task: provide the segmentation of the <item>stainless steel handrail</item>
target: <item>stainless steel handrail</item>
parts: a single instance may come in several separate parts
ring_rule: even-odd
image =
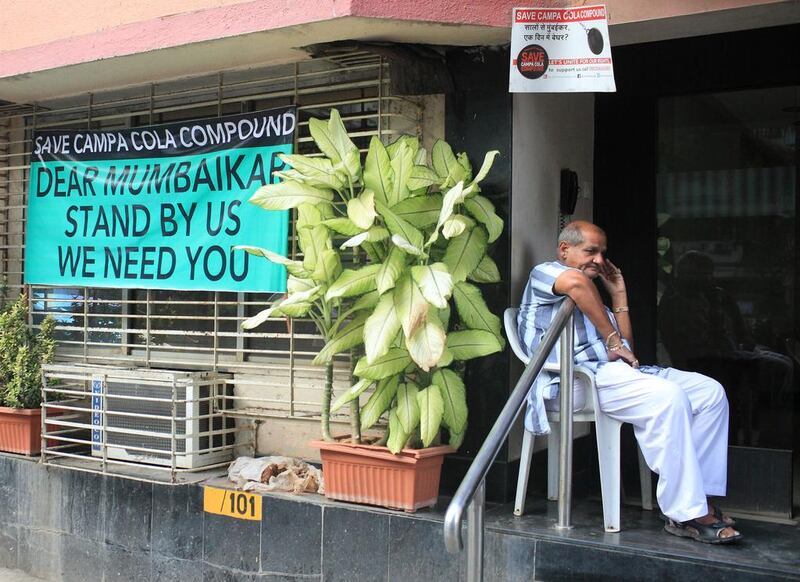
[[[560,427],[562,439],[561,461],[559,475],[559,527],[569,528],[569,509],[571,498],[572,392],[573,374],[572,357],[563,357],[563,353],[572,354],[573,332],[572,319],[575,303],[567,296],[556,314],[552,323],[515,387],[450,503],[445,516],[444,527],[445,546],[453,554],[463,549],[461,530],[464,511],[469,504],[468,535],[468,578],[470,582],[482,579],[483,555],[483,511],[486,474],[506,439],[525,401],[533,382],[543,367],[550,352],[563,331],[562,351]]]

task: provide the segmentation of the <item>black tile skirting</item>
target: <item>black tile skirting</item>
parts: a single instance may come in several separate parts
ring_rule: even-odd
[[[466,579],[464,554],[452,555],[445,552],[442,533],[442,508],[412,514],[333,502],[317,496],[265,495],[261,523],[203,513],[203,486],[152,484],[46,466],[24,458],[0,454],[0,566],[20,569],[47,580],[207,581],[293,580],[358,581],[458,581]],[[644,552],[595,540],[589,535],[560,538],[547,529],[529,529],[525,524],[546,522],[547,514],[514,521],[507,506],[496,506],[487,513],[485,545],[485,581],[569,580],[574,579],[615,580],[712,579],[759,580],[800,578],[800,572],[764,570],[769,565],[755,563],[752,568],[722,560],[703,562],[653,550]]]

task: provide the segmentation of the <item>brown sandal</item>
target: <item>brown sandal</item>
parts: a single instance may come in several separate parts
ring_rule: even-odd
[[[695,519],[679,522],[668,518],[664,528],[668,533],[681,537],[686,537],[703,543],[714,544],[728,544],[741,540],[743,537],[741,533],[728,537],[721,537],[722,531],[730,526],[722,521],[718,520],[710,524],[705,524],[701,523]]]

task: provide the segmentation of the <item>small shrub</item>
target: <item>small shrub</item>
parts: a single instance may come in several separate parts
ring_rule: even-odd
[[[41,404],[41,366],[52,361],[55,350],[54,332],[55,328],[55,320],[49,316],[44,319],[37,335],[28,325],[28,311],[27,296],[23,294],[14,302],[6,307],[0,314],[0,394],[0,404],[16,408],[38,408]]]

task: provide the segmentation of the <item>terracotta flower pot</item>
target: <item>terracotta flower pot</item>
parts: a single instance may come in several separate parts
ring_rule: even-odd
[[[31,409],[18,409],[7,407],[0,407],[0,450],[25,455],[38,455],[41,450],[41,408]]]
[[[437,500],[443,456],[456,451],[447,445],[421,449],[404,449],[395,456],[384,446],[359,445],[315,440],[310,445],[320,449],[322,462],[326,497],[334,499],[381,506],[413,512],[420,508],[434,506]]]

